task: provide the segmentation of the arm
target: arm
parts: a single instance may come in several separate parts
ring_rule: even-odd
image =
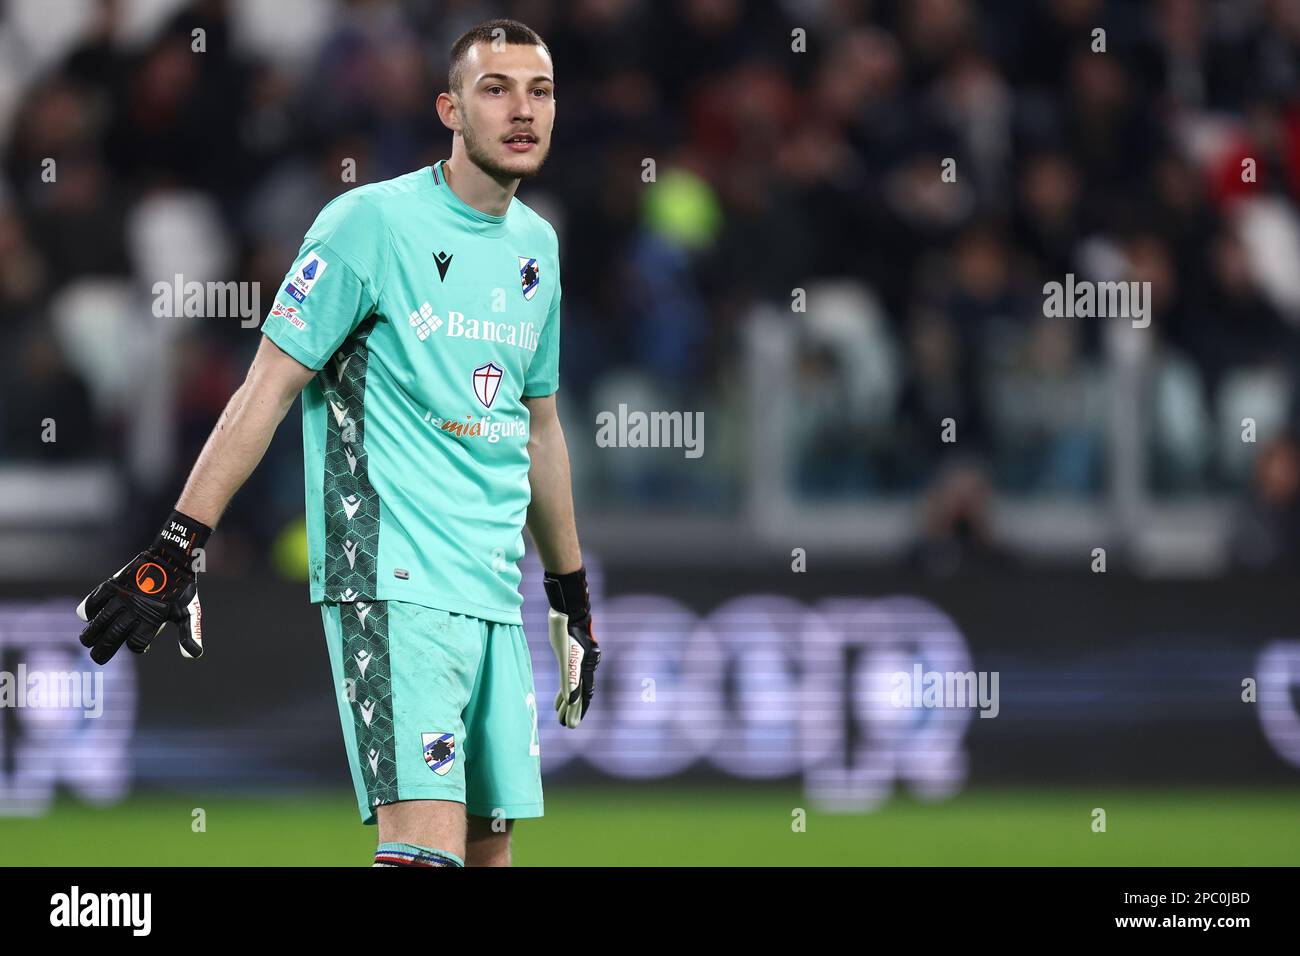
[[[274,432],[298,393],[376,305],[386,272],[391,244],[379,210],[358,190],[329,202],[316,218],[284,280],[298,305],[288,307],[279,297],[262,325],[262,339],[245,380],[229,401],[193,467],[174,509],[152,544],[96,588],[81,603],[76,612],[87,624],[79,638],[97,663],[104,664],[125,644],[133,653],[144,653],[169,620],[179,625],[181,650],[188,658],[201,656],[201,610],[197,595],[197,557],[228,504],[264,456]]]
[[[531,496],[526,523],[546,570],[557,575],[572,573],[583,567],[576,529],[568,452],[556,408],[555,394],[548,396],[522,399],[530,414],[528,449],[530,458],[529,477]]]
[[[548,613],[549,639],[560,667],[560,689],[554,702],[562,725],[576,729],[588,710],[594,691],[594,674],[602,654],[592,631],[590,601],[575,523],[568,454],[553,395],[522,399],[530,412],[528,451],[530,455],[529,481],[532,493],[526,523],[538,549],[544,568],[544,585],[551,608]]]
[[[296,396],[315,373],[286,354],[265,335],[245,380],[230,400],[191,471],[181,497],[153,544],[89,593],[76,610],[86,625],[79,638],[91,650],[91,658],[102,666],[125,644],[135,653],[144,653],[169,621],[179,625],[181,653],[193,659],[202,656],[202,620],[193,555],[204,544],[232,497],[263,457],[272,436]]]
[[[211,528],[215,526],[232,498],[262,459],[274,433],[298,394],[316,373],[285,353],[266,336],[262,336],[260,345],[243,383],[233,394],[196,461],[176,505],[176,510]]]

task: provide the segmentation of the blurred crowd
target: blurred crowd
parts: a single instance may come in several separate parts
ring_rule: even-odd
[[[224,0],[171,4],[146,35],[123,40],[130,3],[89,1],[74,38],[46,62],[23,65],[33,17],[0,20],[8,118],[0,132],[0,318],[9,336],[0,406],[0,461],[109,459],[133,472],[131,511],[162,515],[257,346],[257,332],[233,317],[161,323],[148,311],[152,283],[173,277],[278,283],[319,207],[352,185],[340,172],[353,159],[358,184],[392,177],[449,155],[450,137],[433,110],[452,40],[469,25],[498,14],[519,17],[546,38],[556,62],[558,121],[549,164],[519,195],[555,223],[561,238],[564,284],[563,412],[576,423],[618,406],[707,411],[706,455],[603,456],[572,438],[579,492],[623,506],[737,508],[752,477],[744,445],[767,426],[782,431],[792,493],[806,501],[897,497],[955,484],[962,495],[1104,495],[1117,429],[1139,428],[1144,479],[1155,496],[1235,492],[1264,528],[1297,527],[1296,370],[1300,347],[1300,4],[1297,0],[1119,2],[1098,0],[589,0],[498,3],[286,0],[272,17]],[[297,427],[284,429],[227,520],[257,539],[302,511]],[[1043,285],[1066,278],[1151,282],[1152,326],[1122,336],[1115,320],[1045,317]],[[766,308],[794,330],[788,389],[757,408],[745,380],[752,319]],[[164,443],[139,435],[142,406],[171,397]],[[1123,362],[1138,369],[1130,419],[1114,409]],[[963,463],[955,479],[941,421],[952,418]],[[58,442],[42,442],[43,419],[58,420]],[[1245,417],[1257,424],[1256,443],[1241,441]]]

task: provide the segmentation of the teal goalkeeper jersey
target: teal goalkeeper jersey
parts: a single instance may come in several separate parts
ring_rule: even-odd
[[[524,552],[522,531],[529,500],[529,414],[522,398],[551,395],[558,387],[560,282],[557,237],[549,224],[516,198],[503,216],[491,216],[466,205],[448,186],[442,163],[390,180],[353,189],[326,205],[312,226],[263,326],[263,332],[286,353],[319,373],[303,392],[304,456],[311,601],[398,600],[510,624],[521,624],[518,560]]]

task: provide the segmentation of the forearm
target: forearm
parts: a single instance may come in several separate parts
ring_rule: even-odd
[[[527,527],[537,547],[544,569],[556,574],[565,574],[578,570],[583,564],[577,535],[571,485],[570,467],[566,443],[557,418],[532,433],[529,443],[531,500],[527,516]]]
[[[290,407],[309,371],[301,368],[286,368],[287,356],[260,352],[243,383],[231,397],[196,461],[175,507],[178,511],[214,528],[230,501],[262,459],[276,430]]]
[[[542,581],[550,609],[548,613],[548,639],[560,667],[560,691],[554,702],[561,724],[576,729],[587,713],[595,688],[595,672],[601,658],[601,649],[592,628],[593,619],[588,583],[577,536],[567,448],[555,408],[555,396],[526,400],[530,410],[530,481],[532,497],[526,522],[538,549],[545,573]]]

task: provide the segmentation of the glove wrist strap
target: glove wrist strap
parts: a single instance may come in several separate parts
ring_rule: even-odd
[[[550,572],[544,572],[543,584],[551,607],[557,611],[579,620],[590,614],[590,604],[585,567],[573,572],[557,575]]]
[[[204,546],[212,533],[212,529],[200,522],[178,511],[174,511],[163,525],[153,545],[159,552],[175,561],[178,565],[187,566],[195,550]]]

